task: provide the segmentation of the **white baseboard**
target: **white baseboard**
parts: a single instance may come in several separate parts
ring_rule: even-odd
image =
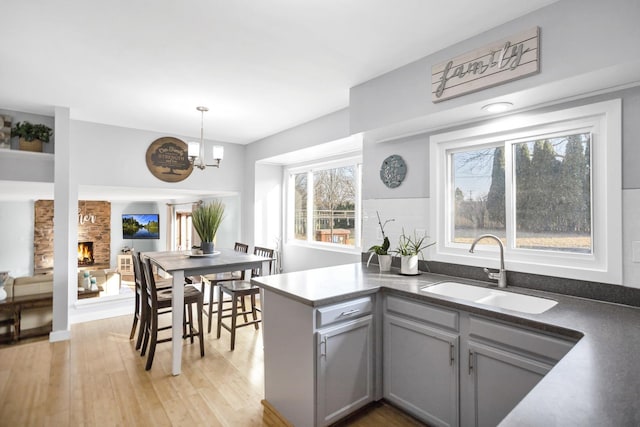
[[[49,337],[49,342],[52,342],[67,341],[71,339],[71,332],[69,328],[68,330],[64,330],[54,331],[50,332]]]

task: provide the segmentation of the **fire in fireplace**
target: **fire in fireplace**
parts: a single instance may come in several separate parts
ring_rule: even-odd
[[[93,265],[94,263],[93,242],[78,242],[78,265],[80,266],[89,265]]]

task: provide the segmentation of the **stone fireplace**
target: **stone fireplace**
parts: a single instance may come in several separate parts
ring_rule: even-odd
[[[77,218],[78,224],[78,267],[83,268],[102,269],[110,268],[111,242],[111,207],[110,202],[102,201],[79,201]],[[51,271],[53,267],[53,200],[39,200],[35,202],[34,247],[34,274]],[[82,249],[82,260],[81,257],[81,244],[85,245]],[[91,248],[86,247],[87,243],[90,243]],[[90,249],[91,253],[87,254]]]

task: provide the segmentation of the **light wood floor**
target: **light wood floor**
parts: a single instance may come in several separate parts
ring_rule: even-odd
[[[279,422],[263,410],[263,367],[261,331],[245,328],[239,329],[235,351],[230,352],[228,332],[218,340],[213,333],[205,336],[205,357],[200,359],[197,342],[193,345],[185,343],[183,349],[183,374],[173,377],[170,373],[171,343],[158,344],[152,371],[144,371],[144,360],[134,348],[135,342],[128,339],[131,316],[114,318],[72,325],[72,341],[49,343],[46,339],[0,347],[0,426],[240,426],[278,426]],[[380,404],[340,424],[344,426],[417,426],[421,424],[386,404]]]

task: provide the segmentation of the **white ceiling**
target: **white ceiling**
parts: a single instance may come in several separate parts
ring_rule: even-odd
[[[42,114],[52,114],[53,106],[69,106],[72,119],[148,130],[189,137],[199,137],[200,116],[195,107],[203,104],[211,109],[205,116],[205,139],[245,144],[348,106],[349,88],[555,1],[551,0],[353,0],[194,0],[186,3],[173,0],[139,1],[34,0],[26,1],[12,0],[3,4],[0,42],[0,108]]]

